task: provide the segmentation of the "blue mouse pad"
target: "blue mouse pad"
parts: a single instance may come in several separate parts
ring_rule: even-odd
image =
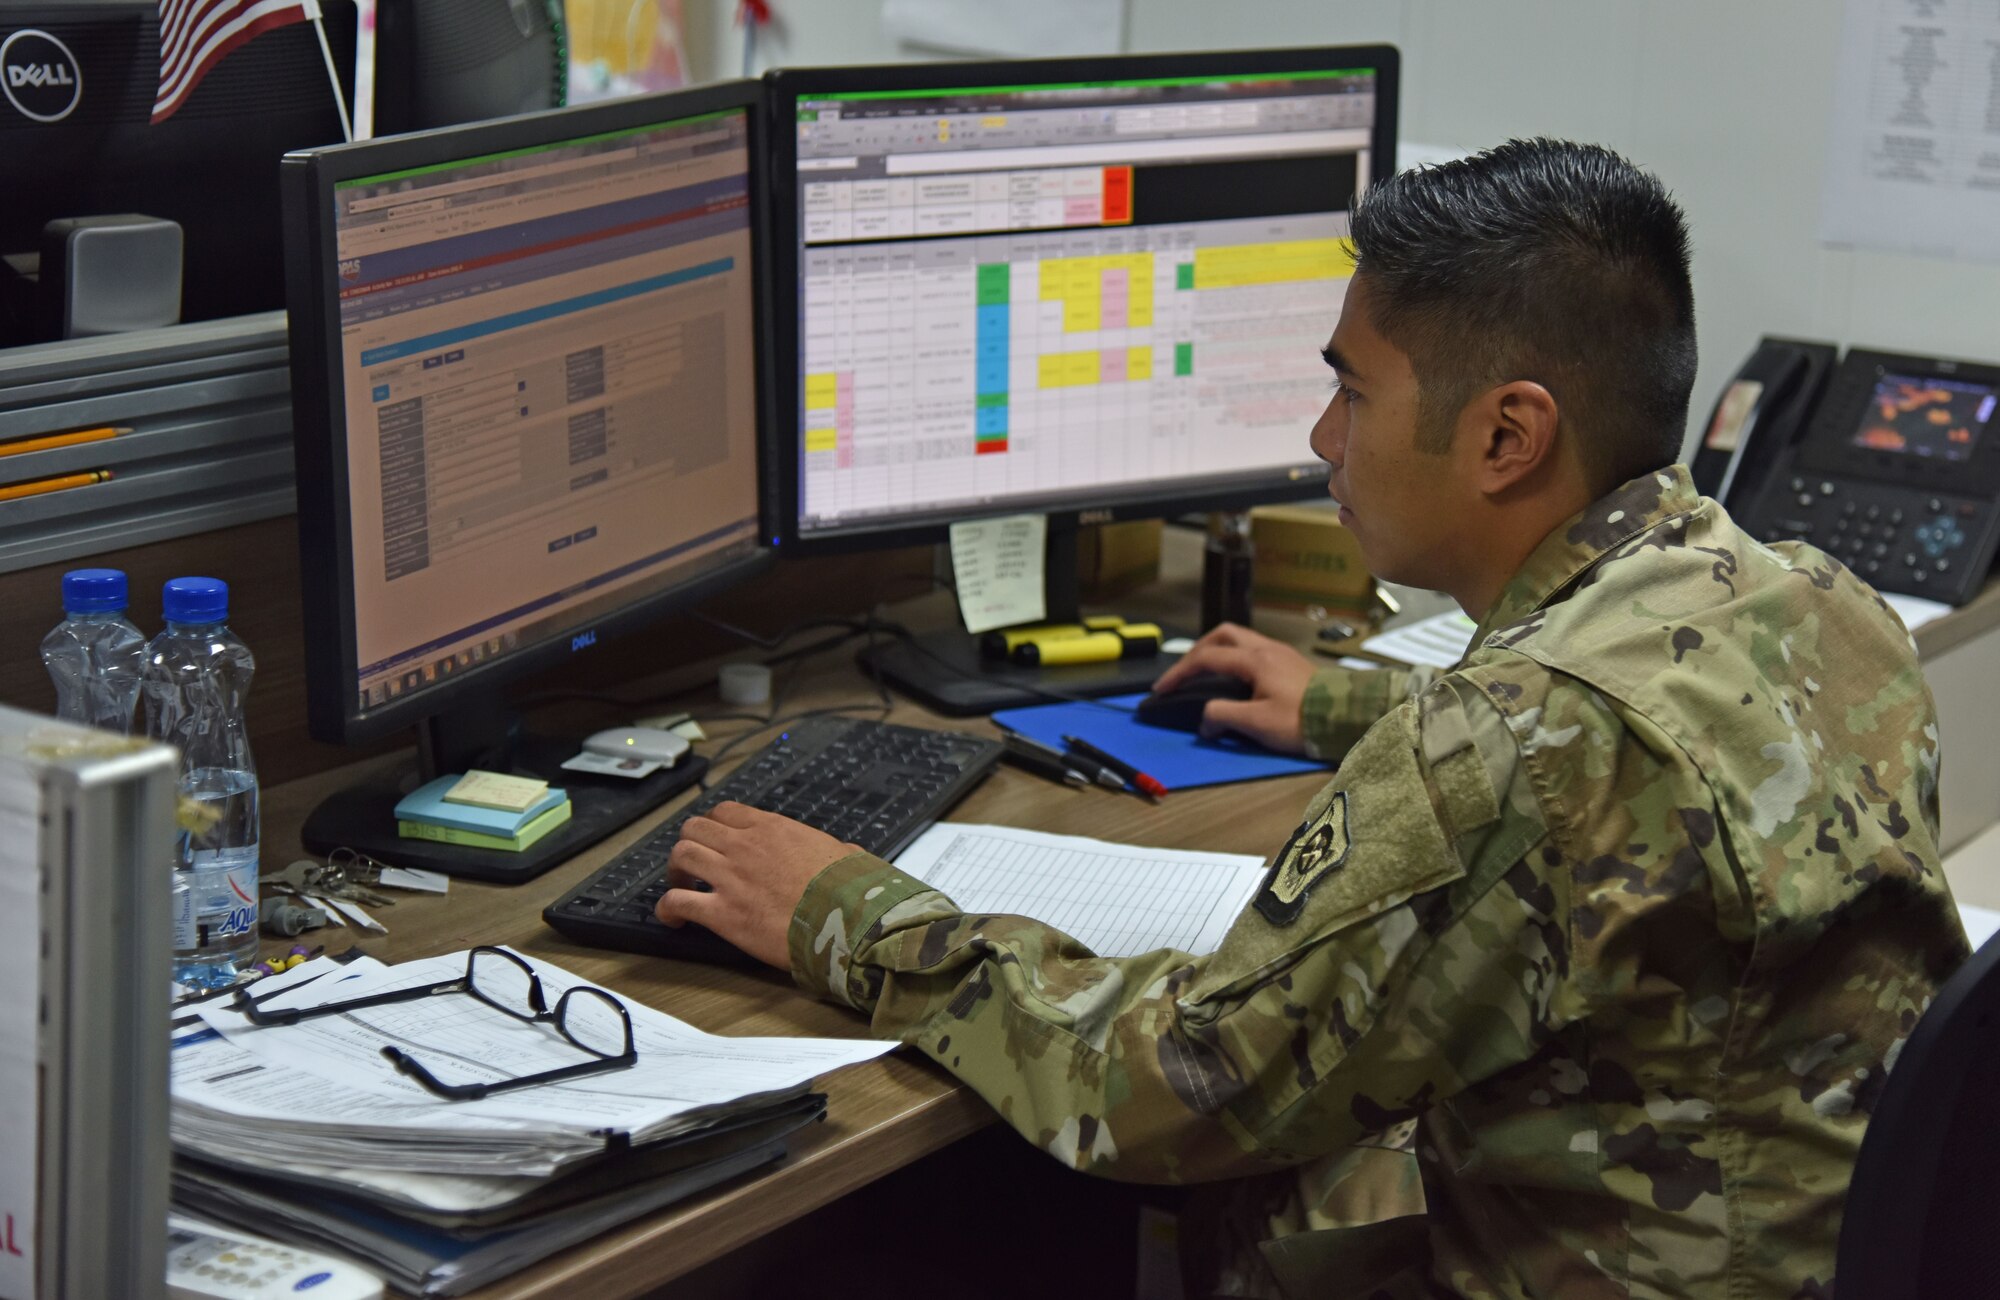
[[[1062,702],[997,711],[992,716],[997,724],[1061,751],[1065,734],[1087,741],[1159,780],[1169,790],[1268,778],[1329,769],[1332,765],[1316,760],[1277,754],[1239,737],[1205,741],[1196,734],[1140,724],[1130,710],[1145,696],[1135,693],[1094,702]]]

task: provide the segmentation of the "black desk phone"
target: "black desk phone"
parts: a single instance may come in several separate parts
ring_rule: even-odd
[[[1880,590],[1963,604],[1983,586],[2000,537],[2000,365],[1852,349],[1841,359],[1831,344],[1765,338],[1720,397],[1691,465],[1697,489],[1722,501],[1740,525],[1760,540],[1802,539],[1834,556]]]

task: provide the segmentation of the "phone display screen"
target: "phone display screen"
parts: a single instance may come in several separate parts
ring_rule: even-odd
[[[2000,397],[1994,385],[1936,377],[1919,377],[1886,373],[1880,377],[1851,442],[1856,447],[1867,450],[1897,453],[1934,461],[1961,462],[1969,459],[1982,436],[1990,429]]]

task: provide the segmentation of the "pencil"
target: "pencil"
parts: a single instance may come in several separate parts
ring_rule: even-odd
[[[9,442],[0,442],[0,457],[98,442],[133,432],[129,427],[103,427],[32,437]]]
[[[51,493],[109,481],[113,476],[112,470],[104,469],[22,482],[0,487],[0,502]]]

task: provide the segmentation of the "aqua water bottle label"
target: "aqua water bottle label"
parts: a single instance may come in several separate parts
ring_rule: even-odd
[[[194,891],[192,887],[177,891],[177,904],[173,921],[175,950],[190,951],[199,945],[199,929],[197,921]]]
[[[257,868],[253,866],[228,871],[223,879],[229,895],[228,908],[209,920],[209,943],[234,938],[254,931],[257,923]]]
[[[197,946],[206,947],[254,932],[257,923],[258,867],[254,844],[246,851],[241,848],[196,851],[191,854],[194,888],[188,892],[203,895],[194,905],[199,933]]]

